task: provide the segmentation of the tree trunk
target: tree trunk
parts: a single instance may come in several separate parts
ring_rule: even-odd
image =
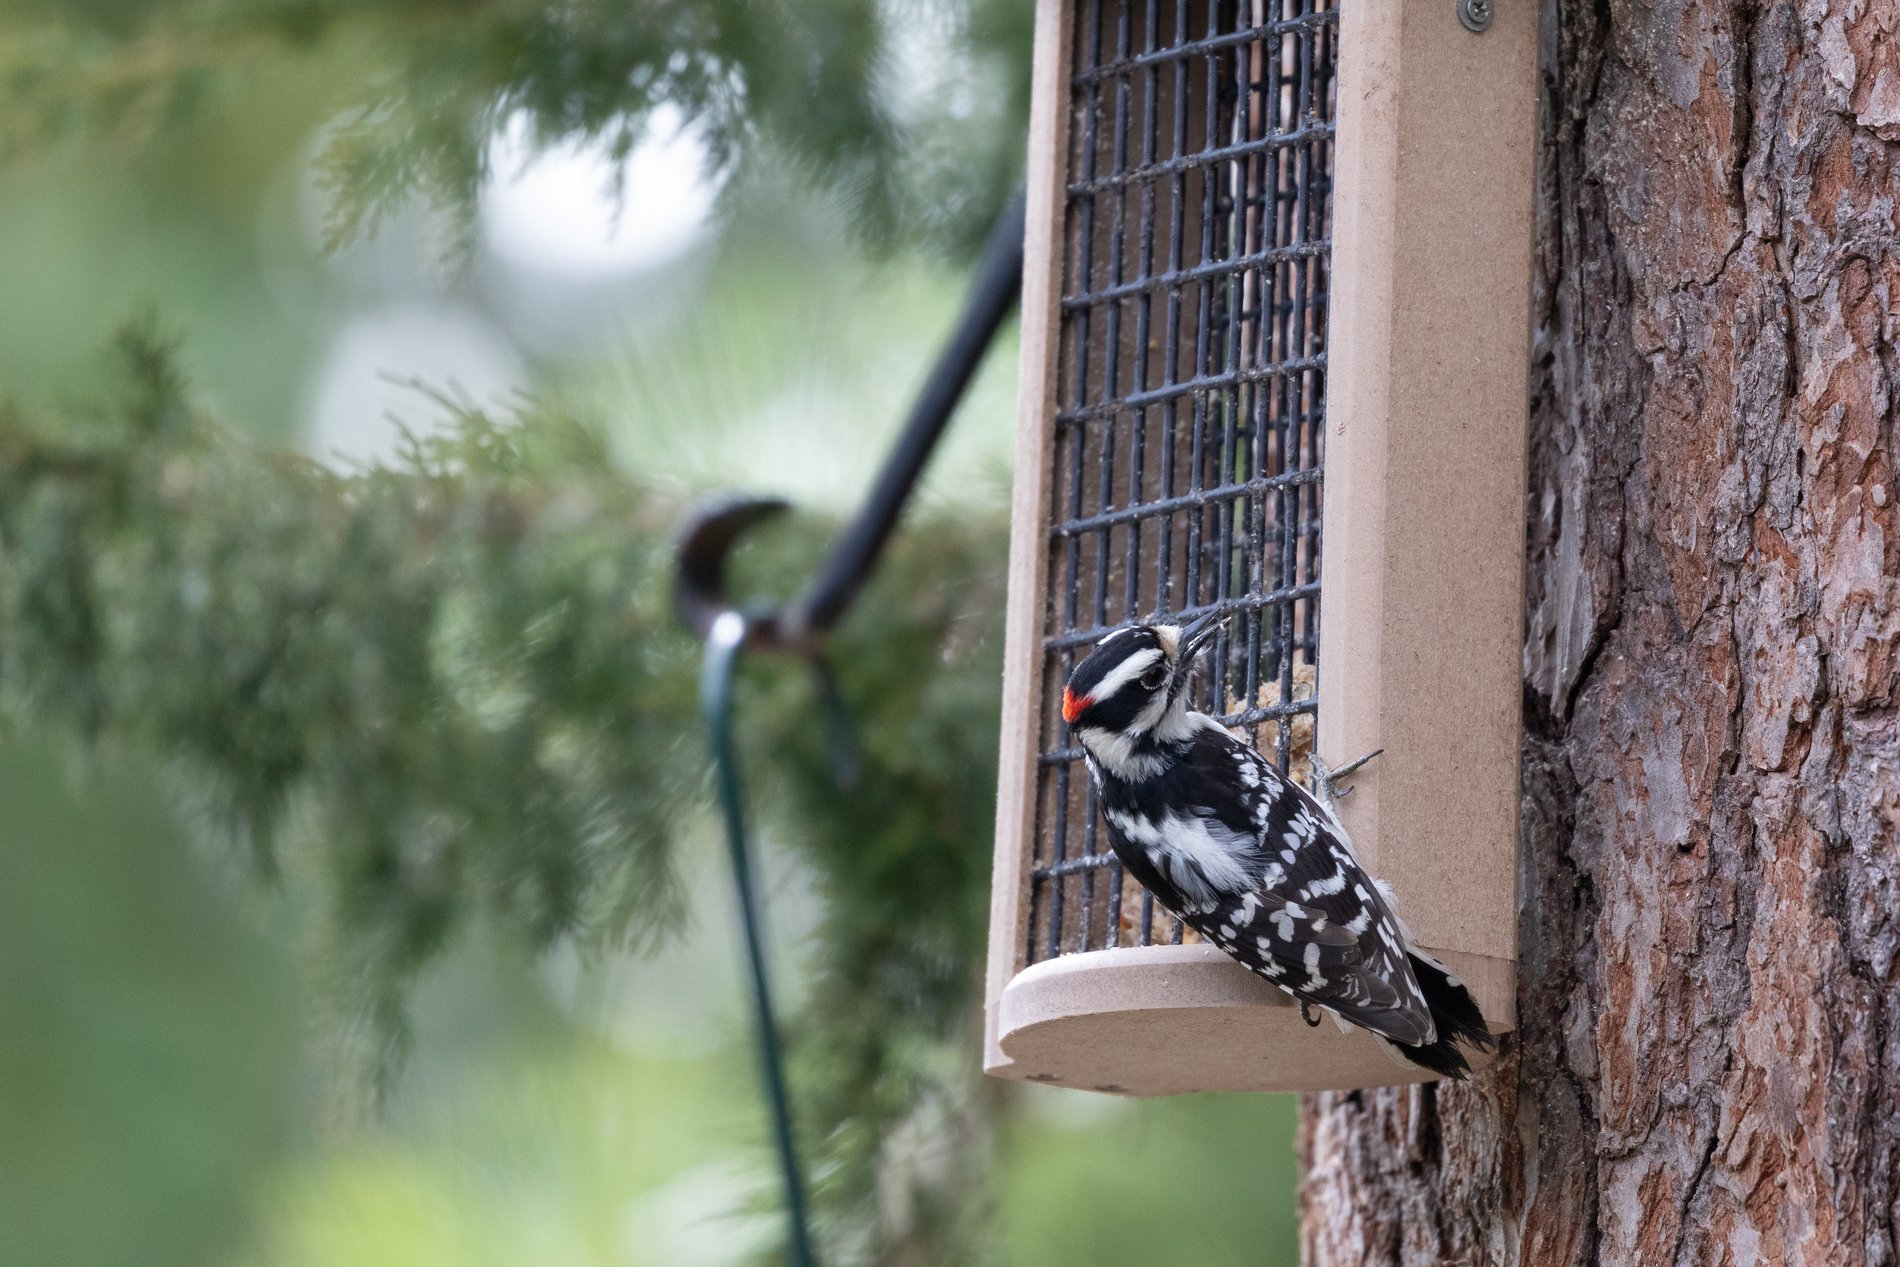
[[[1894,726],[1900,637],[1893,440],[1900,288],[1900,19],[1891,0],[1815,0],[1760,6],[1738,0],[1563,0],[1547,18],[1530,494],[1522,821],[1520,1030],[1499,1065],[1471,1085],[1314,1095],[1303,1107],[1304,1251],[1308,1264],[1900,1264],[1900,867],[1894,819],[1900,800],[1900,735]]]

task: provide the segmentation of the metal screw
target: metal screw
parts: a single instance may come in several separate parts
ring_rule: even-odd
[[[1490,27],[1494,15],[1493,0],[1457,0],[1457,14],[1460,22],[1466,29],[1476,33],[1482,33]]]

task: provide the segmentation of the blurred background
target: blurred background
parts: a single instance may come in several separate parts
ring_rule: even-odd
[[[780,1232],[747,1032],[729,880],[710,814],[691,688],[695,651],[666,608],[665,546],[694,497],[730,488],[788,496],[797,519],[749,562],[760,590],[785,594],[862,492],[957,312],[981,236],[1021,175],[1031,5],[1015,0],[826,0],[794,14],[708,0],[630,6],[339,0],[323,3],[10,4],[0,14],[0,828],[0,1265],[722,1264],[775,1260]],[[759,670],[741,704],[780,981],[827,1262],[1213,1264],[1294,1262],[1293,1102],[1281,1096],[1135,1102],[982,1080],[977,1033],[1016,360],[1013,325],[992,352],[931,468],[907,532],[833,653],[869,762],[855,790],[831,787],[820,713],[797,671]]]

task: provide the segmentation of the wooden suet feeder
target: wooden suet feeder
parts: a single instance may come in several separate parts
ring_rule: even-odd
[[[1235,615],[1210,659],[1200,706],[1240,728],[1297,778],[1315,744],[1333,764],[1382,746],[1385,755],[1357,777],[1343,815],[1363,863],[1390,883],[1417,939],[1467,980],[1495,1031],[1513,1027],[1522,547],[1538,6],[1524,0],[1039,0],[1023,302],[1023,360],[986,1039],[991,1074],[1116,1093],[1341,1088],[1418,1080],[1363,1034],[1305,1025],[1288,997],[1191,937],[1123,874],[1106,841],[1086,771],[1059,714],[1060,688],[1073,665],[1101,635],[1132,620],[1226,609]]]

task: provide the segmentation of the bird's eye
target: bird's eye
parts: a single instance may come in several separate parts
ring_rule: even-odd
[[[1159,688],[1166,679],[1167,673],[1165,666],[1158,664],[1142,675],[1138,682],[1143,688],[1151,691]]]

